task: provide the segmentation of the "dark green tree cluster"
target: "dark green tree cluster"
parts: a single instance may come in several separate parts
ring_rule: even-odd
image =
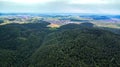
[[[89,29],[81,29],[83,30],[77,29],[73,29],[71,30],[67,30],[54,33],[49,34],[48,36],[45,40],[43,44],[33,55],[31,59],[31,62],[30,67],[119,67],[120,65],[120,46],[120,36],[110,33],[112,32],[103,31],[105,30]]]
[[[32,54],[38,49],[36,48],[39,48],[42,43],[43,39],[47,33],[48,34],[50,32],[48,28],[45,26],[49,24],[50,23],[32,23],[30,24],[10,24],[8,25],[0,26],[0,67],[27,67],[29,63],[29,59]]]
[[[60,26],[62,27],[55,29],[57,30],[51,30],[46,26],[50,23],[44,22],[43,23],[39,23],[21,24],[11,24],[0,26],[0,67],[120,67],[120,35],[118,34],[112,33],[112,32],[93,27],[94,25],[90,23],[75,24],[71,24]]]

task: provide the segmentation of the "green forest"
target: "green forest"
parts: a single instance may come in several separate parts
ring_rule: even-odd
[[[117,34],[108,30],[99,28],[93,27],[93,24],[89,23],[75,24],[70,24],[64,25],[59,28],[54,29],[50,29],[50,28],[46,26],[50,23],[45,22],[43,23],[36,23],[20,24],[16,24],[14,23],[1,26],[0,27],[0,67],[120,67],[120,34]]]

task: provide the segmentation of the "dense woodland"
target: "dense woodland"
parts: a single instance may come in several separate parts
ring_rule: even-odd
[[[55,29],[52,29],[46,26],[50,23],[45,22],[43,23],[39,23],[19,24],[11,24],[0,26],[0,67],[120,67],[120,35],[107,30],[105,30],[98,28],[93,27],[93,24],[89,23],[76,24],[72,24],[64,25],[59,28]]]

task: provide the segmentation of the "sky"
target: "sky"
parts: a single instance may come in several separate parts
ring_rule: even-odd
[[[120,14],[120,0],[0,0],[0,13],[87,13],[102,14]]]

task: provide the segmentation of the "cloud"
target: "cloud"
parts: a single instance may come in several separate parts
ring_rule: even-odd
[[[6,2],[19,3],[28,4],[41,3],[45,3],[53,1],[54,0],[2,0],[0,1]]]
[[[74,1],[76,0],[71,0],[70,3],[73,4],[105,4],[110,3],[106,0],[78,0]]]
[[[28,4],[28,0],[0,0],[0,10],[1,8],[0,12],[27,12],[42,13],[97,13],[106,14],[104,13],[109,14],[120,14],[120,7],[119,9],[120,4],[120,0],[29,0],[29,2]],[[19,1],[17,2],[14,1]]]

